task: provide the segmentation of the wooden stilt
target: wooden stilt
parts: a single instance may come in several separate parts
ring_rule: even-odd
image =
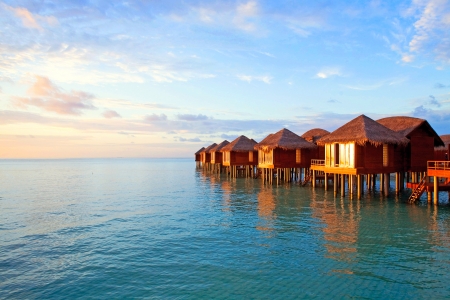
[[[337,194],[338,182],[337,178],[337,174],[333,174],[333,190],[334,194]]]
[[[341,196],[344,197],[345,195],[345,176],[343,173],[341,176],[341,180],[340,184],[341,188]]]
[[[389,186],[390,174],[386,173],[383,177],[384,177],[384,195],[387,196],[388,196],[389,192]]]
[[[361,188],[362,184],[361,179],[361,175],[357,175],[357,198],[360,199],[361,199]]]
[[[395,175],[395,190],[396,194],[398,194],[400,189],[400,183],[399,172],[396,172]]]
[[[434,176],[433,181],[434,179],[434,204],[437,205],[439,201],[439,192],[438,188],[439,178],[440,177]]]
[[[315,188],[316,184],[316,174],[315,170],[312,170],[312,187]]]

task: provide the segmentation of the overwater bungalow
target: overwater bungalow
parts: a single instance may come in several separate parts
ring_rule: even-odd
[[[310,130],[309,130],[302,135],[300,136],[304,139],[317,145],[317,140],[329,134],[330,132],[326,130],[319,128],[315,128]],[[325,147],[322,145],[318,145],[315,155],[311,155],[311,159],[316,159],[323,158],[325,154]],[[324,174],[316,172],[315,180],[324,180]],[[302,181],[304,186],[311,178],[306,176],[306,180]],[[315,185],[316,183],[315,181],[311,184]],[[307,174],[309,174],[309,170],[307,170]]]
[[[302,135],[300,136],[304,139],[317,145],[317,141],[321,138],[329,134],[330,134],[330,132],[326,130],[319,128],[315,128],[310,130],[309,130]],[[324,157],[325,151],[325,150],[324,146],[318,146],[317,149],[317,157],[313,157],[316,158]]]
[[[271,183],[276,174],[277,184],[281,179],[285,181],[291,181],[292,177],[292,173],[299,174],[301,168],[309,168],[311,163],[311,157],[317,152],[317,146],[313,143],[307,141],[298,135],[287,129],[282,129],[276,133],[269,135],[259,143],[255,145],[255,149],[258,150],[258,166],[261,170],[263,180]]]
[[[200,167],[201,163],[201,152],[205,149],[203,146],[202,148],[198,150],[195,154],[195,157],[196,167]]]
[[[374,183],[374,174],[381,174],[380,179],[380,188],[387,194],[389,186],[389,173],[396,173],[396,190],[400,190],[400,177],[404,169],[403,162],[404,149],[408,143],[408,139],[364,115],[361,115],[342,126],[331,133],[318,140],[316,144],[325,146],[325,153],[324,160],[313,160],[311,167],[313,174],[313,178],[316,171],[323,171],[326,179],[328,174],[334,174],[334,192],[337,193],[338,181],[340,179],[341,193],[342,197],[345,193],[345,181],[347,177],[350,194],[353,194],[353,186],[356,176],[358,198],[360,197],[363,187],[363,179],[362,175],[372,175],[366,177]]]
[[[211,156],[210,163],[211,163],[212,171],[220,173],[222,168],[222,154],[221,149],[230,143],[226,140],[224,140],[224,141],[209,150],[209,152]]]
[[[434,148],[434,160],[437,161],[447,161],[449,160],[450,150],[450,134],[445,134],[447,135],[441,135],[440,137],[444,144],[444,146],[439,146]]]
[[[217,146],[217,145],[215,142],[207,147],[200,153],[201,155],[201,160],[203,167],[209,170],[211,167],[211,155],[209,152],[209,150]]]
[[[258,160],[258,153],[253,147],[258,143],[252,139],[250,139],[243,135],[241,135],[230,143],[221,149],[223,161],[223,166],[228,168],[228,172],[231,177],[237,177],[241,173],[248,177],[252,177],[254,174],[254,168],[257,164]]]
[[[426,120],[407,116],[395,116],[377,120],[377,122],[407,138],[409,143],[406,149],[404,159],[405,171],[411,172],[412,182],[416,182],[424,175],[427,170],[427,161],[430,161],[434,159],[434,147],[444,146],[443,142],[436,132]]]

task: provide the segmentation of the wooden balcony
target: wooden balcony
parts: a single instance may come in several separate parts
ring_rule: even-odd
[[[428,161],[427,172],[428,176],[433,176],[450,178],[450,161]]]
[[[427,175],[429,176],[433,176],[450,178],[450,161],[428,161],[427,164]]]

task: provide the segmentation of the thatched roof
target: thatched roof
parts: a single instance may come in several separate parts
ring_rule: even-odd
[[[443,150],[447,149],[447,148],[450,143],[450,134],[445,134],[447,135],[441,135],[440,137],[443,142],[445,146],[440,146],[434,148],[437,150]]]
[[[209,153],[214,152],[220,152],[220,150],[224,147],[230,143],[226,140],[224,140],[224,141],[209,150]]]
[[[255,145],[254,149],[266,151],[269,151],[276,148],[280,148],[284,150],[305,149],[313,149],[317,147],[316,145],[307,141],[301,137],[289,130],[285,128],[281,130],[274,134],[270,134],[264,139],[259,143]]]
[[[258,143],[252,139],[250,139],[243,135],[241,135],[230,143],[221,149],[221,152],[229,151],[230,153],[231,151],[238,152],[245,152],[254,151],[254,146]]]
[[[354,142],[362,146],[368,143],[372,144],[376,146],[383,144],[405,145],[410,141],[398,133],[386,127],[364,115],[361,115],[354,119],[327,135],[317,141],[317,145],[323,145],[326,143],[345,143]]]
[[[319,128],[314,128],[304,133],[301,137],[310,142],[311,142],[315,143],[317,140],[326,135],[330,133],[329,131]]]
[[[204,149],[202,152],[203,154],[203,152],[208,153],[209,153],[210,150],[216,146],[218,145],[215,143],[214,143]]]
[[[391,117],[383,118],[376,121],[381,124],[390,129],[399,133],[403,136],[409,138],[411,133],[418,128],[421,127],[428,132],[432,136],[434,137],[435,141],[434,140],[435,147],[444,145],[441,139],[427,121],[428,120],[413,117],[403,116],[395,116]]]
[[[198,150],[195,154],[195,155],[199,155],[205,148],[206,147],[202,147],[202,148]]]

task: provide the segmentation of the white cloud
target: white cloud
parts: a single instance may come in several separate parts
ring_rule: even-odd
[[[342,74],[339,68],[324,68],[316,74],[316,78],[326,79],[327,78],[334,76],[342,76]]]
[[[253,81],[260,81],[266,83],[266,84],[270,84],[272,79],[274,79],[270,76],[266,76],[268,75],[263,76],[259,76],[243,75],[237,75],[238,79],[239,79],[243,81],[249,82],[249,83]]]
[[[256,1],[251,0],[246,3],[238,4],[236,8],[236,15],[233,20],[233,22],[235,26],[242,30],[247,31],[255,31],[256,27],[255,23],[250,21],[249,19],[256,17],[258,14],[258,5]]]
[[[31,13],[27,8],[21,7],[12,7],[4,4],[3,6],[8,10],[13,12],[15,16],[21,20],[24,27],[37,29],[39,30],[43,30],[41,23],[45,23],[49,25],[54,26],[58,24],[58,20],[53,16],[43,16],[36,14]]]
[[[413,25],[414,33],[408,44],[408,50],[410,54],[403,55],[402,60],[410,63],[411,53],[434,53],[438,60],[450,63],[450,53],[448,49],[450,45],[450,2],[447,0],[436,0],[420,1],[416,0],[407,12],[410,15],[418,11],[418,19]]]

